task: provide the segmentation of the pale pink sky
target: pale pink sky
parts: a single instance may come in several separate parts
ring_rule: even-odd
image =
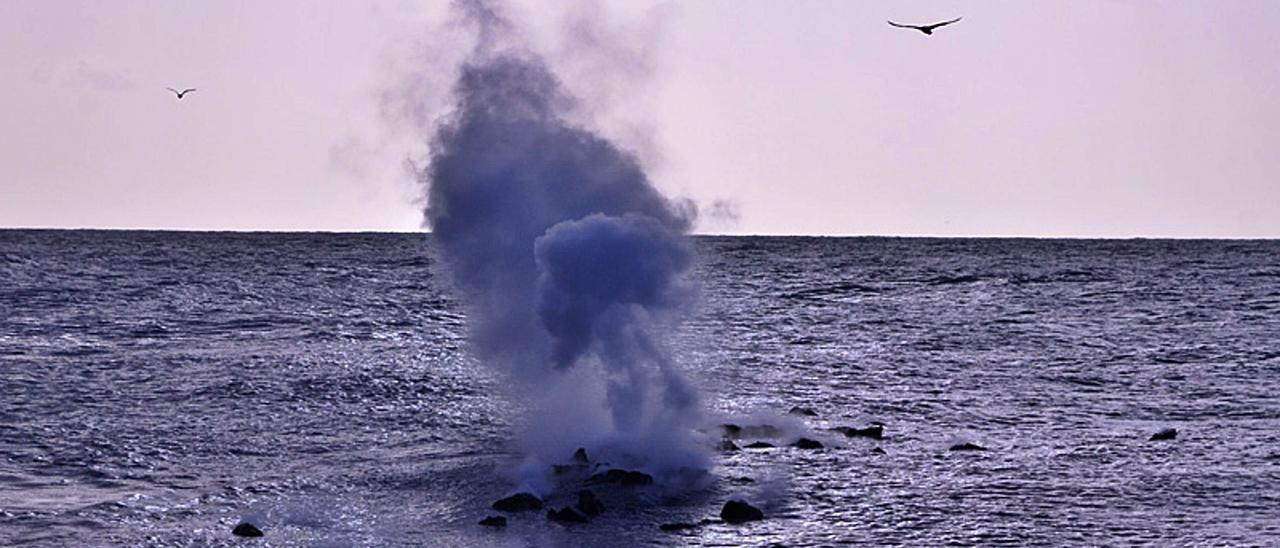
[[[706,218],[701,231],[730,233],[1077,236],[1280,237],[1280,1],[1047,1],[905,2],[700,0],[603,3],[612,47],[574,48],[563,23],[587,10],[591,2],[519,0],[514,8],[536,48],[547,53],[572,87],[600,104],[596,119],[649,162],[655,183],[674,196],[732,203],[739,219]],[[422,221],[403,159],[420,152],[426,132],[380,118],[380,95],[398,82],[415,81],[430,114],[447,83],[452,35],[442,31],[446,2],[228,1],[223,2],[4,0],[0,6],[0,226],[292,230],[414,230]],[[965,19],[930,36],[887,26],[885,19],[921,24],[958,16]],[[200,88],[179,103],[166,87]]]

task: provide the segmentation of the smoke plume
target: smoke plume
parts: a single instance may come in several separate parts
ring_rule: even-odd
[[[697,291],[688,278],[695,257],[686,236],[694,218],[691,210],[664,197],[652,186],[637,158],[570,118],[576,102],[542,59],[521,44],[495,3],[472,0],[454,6],[475,31],[476,46],[461,68],[453,90],[454,109],[435,129],[425,181],[428,201],[426,216],[454,283],[469,308],[472,349],[481,361],[502,368],[533,403],[524,443],[535,462],[562,462],[579,445],[618,464],[644,468],[660,475],[667,469],[706,465],[690,440],[699,412],[698,394],[675,368],[663,337],[688,311]]]

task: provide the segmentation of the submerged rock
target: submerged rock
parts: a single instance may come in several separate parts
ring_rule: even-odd
[[[697,523],[691,523],[679,522],[662,524],[659,528],[664,531],[676,531],[692,529],[714,523],[721,523],[721,520],[708,519],[704,519]]]
[[[970,442],[964,442],[966,443],[956,444],[951,446],[949,451],[987,451],[987,448],[978,445]]]
[[[645,486],[653,483],[653,477],[642,472],[617,469],[611,469],[605,472],[594,474],[589,478],[587,483],[594,484],[606,484],[615,483],[625,487]]]
[[[721,519],[726,523],[735,524],[753,521],[764,520],[764,515],[760,510],[749,504],[744,501],[734,500],[729,500],[724,506],[720,514]]]
[[[759,441],[743,446],[746,448],[752,449],[773,448],[776,446],[772,444],[767,442]]]
[[[864,437],[874,439],[882,439],[883,433],[884,425],[880,424],[873,424],[867,427],[861,428],[850,427],[844,426],[831,429],[841,433],[848,437]]]
[[[733,424],[722,424],[721,427],[724,431],[726,436],[732,439],[747,438],[775,438],[783,436],[784,432],[779,428],[775,426],[766,424],[741,426]]]
[[[586,471],[589,463],[589,459],[584,448],[578,448],[573,454],[569,464],[555,464],[551,467],[555,475],[567,475]]]
[[[722,451],[727,452],[731,452],[741,450],[732,440],[726,438],[721,441],[719,448]]]
[[[878,447],[874,447],[871,451],[872,454],[886,454],[886,451],[882,449],[883,448],[876,446]]]
[[[507,512],[517,512],[542,509],[544,505],[541,499],[527,492],[522,492],[504,498],[493,503],[492,508],[496,510]]]
[[[821,449],[825,447],[821,442],[807,438],[800,438],[790,446],[802,449]]]
[[[592,516],[598,515],[604,511],[605,507],[599,500],[591,490],[580,490],[578,494],[577,508],[587,515]]]
[[[551,509],[547,513],[548,520],[570,523],[586,523],[589,521],[586,517],[570,507],[565,507],[558,510]]]
[[[1172,428],[1167,428],[1153,434],[1149,439],[1149,441],[1167,441],[1176,439],[1177,435],[1177,430]]]
[[[507,524],[507,518],[503,516],[488,516],[480,521],[478,525],[493,527],[505,527]]]
[[[811,408],[805,407],[796,406],[791,408],[788,412],[788,414],[802,416],[815,417],[819,414]]]
[[[752,425],[744,427],[741,431],[742,437],[755,438],[776,438],[784,436],[783,430],[775,426],[764,424],[766,425]]]
[[[260,537],[265,536],[263,532],[251,523],[243,522],[234,527],[232,531],[233,535],[244,537]]]

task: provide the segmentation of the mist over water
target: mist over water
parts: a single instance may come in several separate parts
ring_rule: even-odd
[[[657,473],[687,467],[704,467],[707,463],[691,436],[699,418],[699,395],[678,370],[666,345],[666,334],[690,311],[698,293],[688,277],[695,256],[685,237],[693,221],[692,209],[661,195],[650,182],[636,157],[570,118],[575,102],[542,58],[515,39],[511,25],[493,2],[465,1],[454,7],[475,32],[476,46],[462,66],[453,89],[455,108],[434,130],[429,165],[423,177],[427,190],[426,218],[441,249],[444,266],[469,310],[471,349],[481,361],[504,371],[531,405],[523,443],[532,460],[523,479],[537,490],[540,465],[565,460],[575,447],[588,447],[593,454]]]

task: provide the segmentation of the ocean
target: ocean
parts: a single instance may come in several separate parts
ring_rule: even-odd
[[[770,447],[727,451],[708,443],[713,468],[697,486],[595,487],[607,510],[584,525],[549,522],[542,512],[514,513],[505,529],[478,526],[494,501],[513,492],[511,470],[521,458],[512,440],[526,410],[503,376],[467,353],[467,313],[440,274],[430,235],[0,230],[0,546],[492,546],[1151,545],[1155,546],[1280,545],[1280,241],[697,237],[699,305],[670,340],[677,363],[701,393],[708,440],[719,440],[719,424],[775,425]],[[717,518],[723,503],[737,497],[762,509],[765,520],[742,524],[712,523],[669,533],[660,524]],[[851,437],[833,429],[878,424],[883,438]],[[547,499],[554,506],[572,505],[577,487],[566,485]],[[256,541],[231,535],[243,520],[265,533]],[[799,437],[819,441],[820,450],[788,446]],[[1171,427],[1176,439],[1151,441],[1152,434]],[[966,442],[984,450],[950,450]]]

